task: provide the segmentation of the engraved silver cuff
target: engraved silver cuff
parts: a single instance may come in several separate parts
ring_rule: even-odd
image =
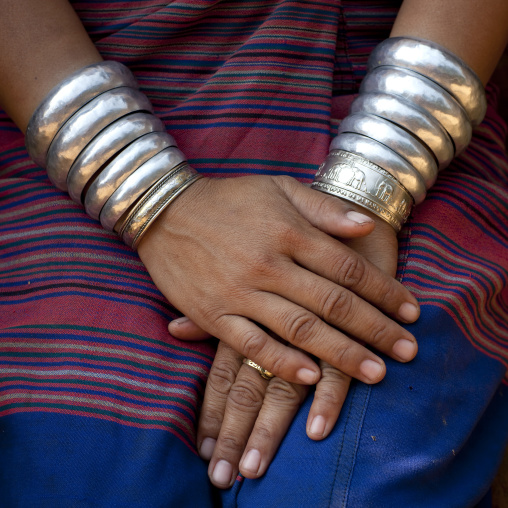
[[[175,142],[172,136],[164,132],[154,132],[144,135],[135,141],[123,151],[99,173],[86,192],[84,203],[86,211],[91,217],[98,220],[103,207],[108,200],[120,185],[143,164],[160,152],[168,147],[175,146]]]
[[[135,78],[128,68],[118,62],[106,61],[91,65],[79,70],[54,88],[50,92],[44,100],[37,108],[30,119],[25,136],[26,147],[33,161],[42,167],[46,167],[46,158],[49,147],[53,139],[66,120],[85,104],[98,95],[108,90],[124,86],[137,88],[137,83]]]
[[[430,148],[438,162],[439,169],[443,169],[449,165],[454,156],[454,147],[450,137],[438,121],[425,110],[402,97],[373,92],[360,94],[352,103],[350,112],[354,114],[360,112],[369,113],[386,119],[402,127],[412,133]]]
[[[186,163],[184,163],[163,177],[151,187],[135,206],[123,226],[119,233],[125,243],[135,249],[150,226],[168,206],[172,202],[185,190],[203,176],[198,173]]]
[[[478,76],[465,62],[443,47],[431,41],[410,37],[393,37],[385,40],[375,48],[370,57],[368,63],[369,70],[386,65],[401,67],[412,70],[434,81],[454,96],[466,111],[473,127],[477,126],[484,118],[487,106],[484,88]]]
[[[330,151],[337,150],[341,150],[359,155],[379,166],[389,173],[402,184],[412,197],[416,204],[420,204],[424,199],[426,195],[426,189],[424,180],[414,169],[408,162],[392,150],[374,140],[359,134],[351,133],[343,133],[333,139],[330,147]]]
[[[72,199],[78,203],[82,203],[84,189],[91,178],[113,157],[130,143],[145,134],[152,132],[164,132],[165,128],[161,120],[149,113],[138,112],[127,115],[117,120],[98,134],[81,152],[71,167],[67,179],[67,188]],[[173,145],[167,146],[175,146],[176,144],[173,139]]]
[[[49,148],[46,168],[50,179],[59,189],[67,190],[67,178],[70,168],[80,153],[93,138],[103,129],[121,117],[136,111],[147,111],[152,112],[152,107],[147,97],[142,93],[131,88],[121,87],[106,92],[96,97],[84,106],[67,121],[55,137]]]
[[[386,146],[395,152],[412,165],[415,171],[419,173],[424,180],[426,189],[428,189],[435,183],[438,173],[438,168],[435,160],[427,148],[423,145],[411,134],[389,121],[368,113],[356,113],[346,117],[340,124],[338,130],[338,134],[345,133],[356,133],[370,138]]]
[[[413,201],[406,189],[389,173],[379,166],[360,156],[341,150],[332,150],[319,169],[311,188],[328,193],[358,204],[371,211],[388,222],[398,232],[410,213]]]
[[[184,155],[178,148],[173,147],[165,149],[154,156],[144,163],[125,180],[115,191],[107,201],[103,207],[100,214],[100,221],[104,228],[110,231],[113,231],[117,222],[129,207],[152,185],[159,179],[181,163],[187,161]]]
[[[471,140],[472,130],[471,124],[464,110],[456,100],[444,89],[427,78],[415,72],[406,69],[387,66],[374,68],[364,79],[360,88],[360,93],[379,92],[403,97],[423,108],[441,123],[452,139],[455,147],[455,156],[459,155],[467,146]]]

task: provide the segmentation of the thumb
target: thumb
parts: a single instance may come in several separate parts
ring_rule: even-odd
[[[353,238],[365,236],[372,232],[375,226],[374,220],[367,215],[359,212],[354,204],[336,197],[310,188],[289,177],[277,178],[277,183],[288,199],[301,215],[315,227],[328,234],[345,238]]]
[[[197,341],[209,339],[211,335],[203,330],[191,320],[185,316],[171,321],[168,325],[168,330],[171,335],[179,340],[190,341]]]

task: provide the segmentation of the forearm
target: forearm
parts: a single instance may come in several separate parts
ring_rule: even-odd
[[[31,115],[40,102],[45,98],[49,91],[71,73],[85,66],[103,60],[88,35],[68,0],[18,0],[14,1],[0,0],[1,15],[0,22],[0,105],[9,115],[24,133]]]
[[[508,41],[508,2],[504,0],[426,0],[404,0],[391,33],[391,37],[400,36],[415,36],[433,41],[445,47],[463,59],[478,75],[484,84],[488,81],[498,62]]]

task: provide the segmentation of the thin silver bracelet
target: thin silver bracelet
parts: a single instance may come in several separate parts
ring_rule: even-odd
[[[178,165],[186,161],[184,154],[175,147],[165,149],[154,156],[144,163],[125,180],[115,191],[107,201],[100,212],[100,221],[104,228],[110,231],[113,231],[117,222],[128,208],[159,179],[169,172]]]

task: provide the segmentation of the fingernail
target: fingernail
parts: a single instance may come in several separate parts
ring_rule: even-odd
[[[212,478],[215,483],[226,486],[231,483],[232,469],[231,464],[224,460],[220,460],[216,464],[212,474]]]
[[[350,211],[345,214],[348,218],[348,219],[359,224],[364,224],[373,222],[373,220],[369,217],[365,215],[355,211]]]
[[[316,436],[322,437],[324,434],[326,425],[326,421],[324,417],[320,415],[314,417],[311,424],[310,429],[310,433]]]
[[[199,452],[201,457],[206,460],[210,460],[213,454],[214,449],[216,444],[216,440],[210,437],[208,437],[203,440]]]
[[[365,359],[360,365],[360,370],[362,374],[372,382],[375,382],[380,379],[384,371],[384,367],[377,362],[369,359]]]
[[[296,375],[299,380],[304,384],[310,384],[308,385],[315,384],[317,381],[319,376],[320,375],[315,372],[309,369],[303,368],[297,371]]]
[[[416,343],[406,339],[400,339],[393,345],[392,350],[394,354],[404,361],[408,361],[414,358],[416,354],[417,350],[417,345]]]
[[[178,318],[173,320],[172,323],[179,325],[180,325],[190,320],[189,319],[189,318],[185,316]]]
[[[409,302],[405,302],[399,307],[398,314],[401,319],[409,323],[415,322],[418,318],[420,313],[419,308],[415,305]]]
[[[261,455],[259,451],[255,449],[251,449],[246,455],[241,464],[241,468],[249,471],[255,474],[257,474],[259,470],[261,461]]]

